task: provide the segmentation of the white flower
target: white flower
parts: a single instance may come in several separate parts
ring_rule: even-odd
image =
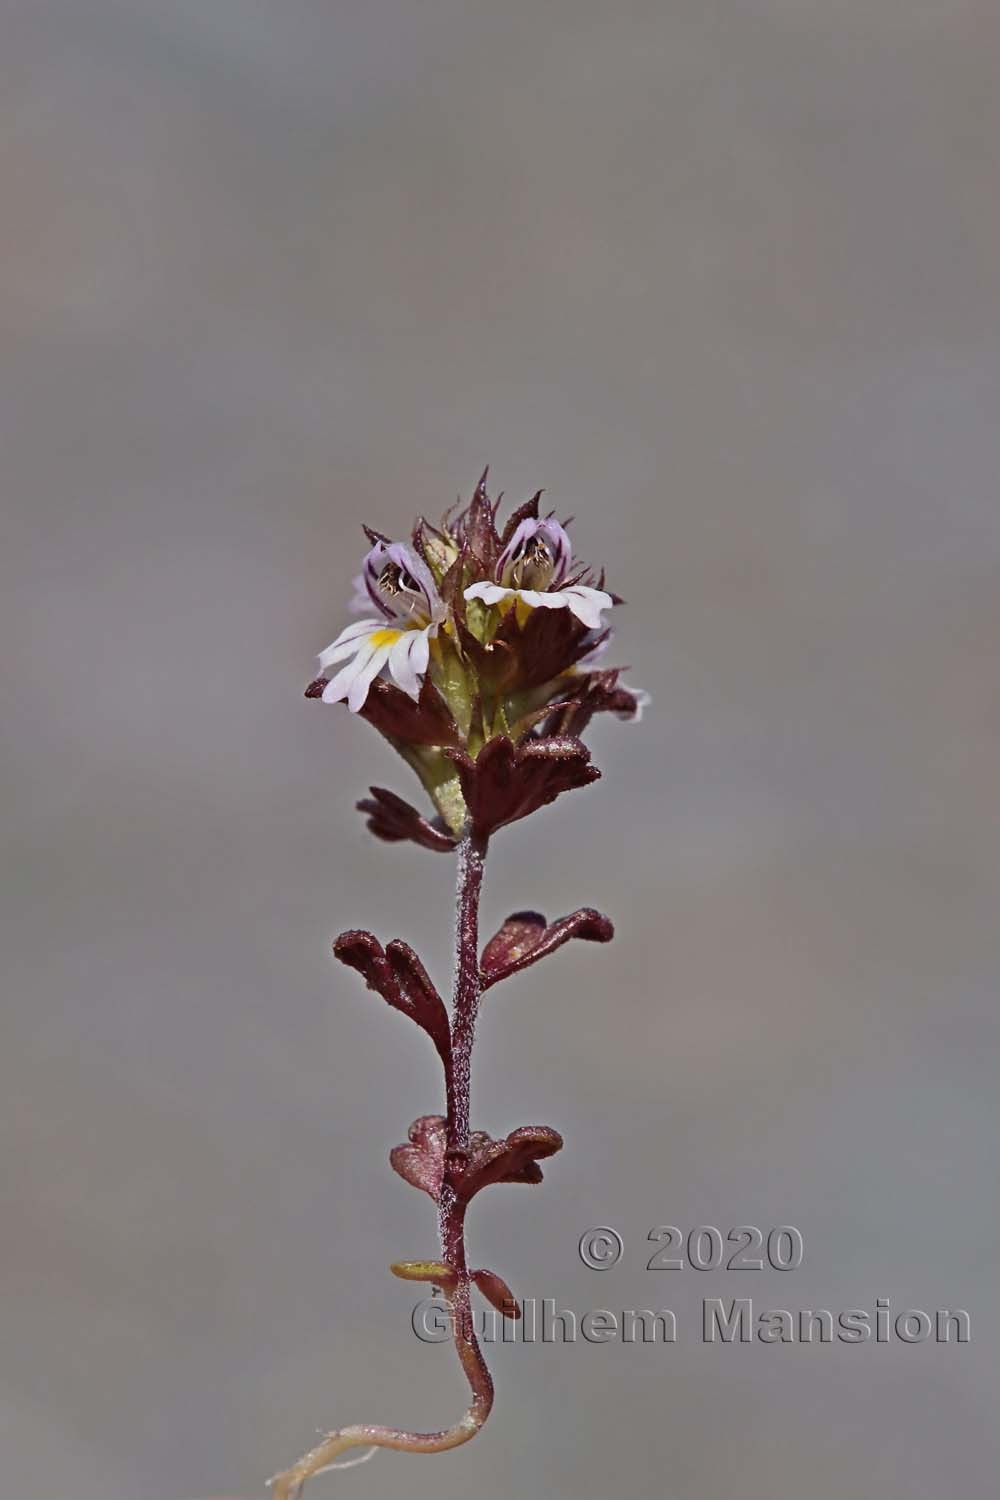
[[[363,620],[348,627],[318,657],[323,670],[346,658],[352,658],[325,686],[322,696],[324,703],[334,703],[346,699],[350,711],[357,712],[364,706],[373,679],[385,668],[399,687],[415,700],[419,696],[421,681],[429,663],[429,638],[437,632],[437,626],[392,628],[377,620]]]
[[[614,600],[607,592],[580,585],[573,585],[561,590],[543,592],[511,588],[493,583],[476,583],[464,591],[465,600],[478,599],[490,606],[509,598],[533,608],[566,608],[589,629],[601,629],[601,611],[612,608]]]
[[[321,697],[329,704],[345,700],[352,713],[363,708],[372,682],[384,669],[403,692],[418,699],[422,679],[429,665],[430,639],[435,636],[446,612],[428,567],[413,551],[402,544],[378,541],[365,557],[362,573],[355,582],[356,594],[353,607],[364,597],[381,612],[381,617],[364,619],[346,627],[318,658],[323,671],[343,660],[347,664],[327,682]]]
[[[614,601],[611,594],[579,583],[560,587],[569,570],[572,558],[570,540],[565,530],[556,520],[528,518],[519,523],[497,563],[496,571],[499,582],[482,582],[471,585],[463,592],[466,600],[478,599],[488,606],[508,601],[531,608],[566,608],[590,630],[602,629],[602,611],[612,608]]]

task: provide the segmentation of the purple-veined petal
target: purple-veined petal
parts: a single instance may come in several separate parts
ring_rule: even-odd
[[[551,587],[556,590],[568,571],[572,557],[572,548],[567,532],[554,518],[540,519],[529,517],[519,522],[497,562],[496,575],[501,582],[510,582],[509,572],[518,559],[518,555],[533,537],[540,536],[547,545],[552,558]]]
[[[384,619],[394,619],[394,612],[388,601],[378,587],[378,579],[386,560],[384,543],[376,542],[364,558],[362,564],[361,583],[371,602],[381,613]]]
[[[510,564],[513,555],[526,541],[538,531],[540,524],[537,518],[525,518],[515,528],[506,546],[497,561],[497,575],[502,577],[504,568]]]
[[[353,659],[328,682],[323,692],[322,698],[325,703],[334,703],[346,699],[351,686],[355,678],[375,653],[377,648],[371,644],[370,635],[358,641],[358,649]]]
[[[411,648],[411,664],[419,677],[423,677],[428,668],[430,655],[430,637],[437,634],[437,628],[435,624],[416,634],[416,638]]]
[[[323,670],[355,653],[359,650],[362,638],[381,628],[383,621],[368,619],[352,624],[345,628],[331,644],[320,653],[318,659]]]
[[[416,551],[403,543],[376,541],[363,560],[362,584],[371,600],[386,617],[393,620],[413,620],[420,625],[444,618],[444,609],[431,571]],[[379,585],[379,580],[387,564],[394,564],[396,568],[408,574],[417,586],[416,590],[406,589],[396,596],[388,595]]]
[[[609,593],[581,585],[575,585],[563,591],[562,598],[575,617],[590,629],[601,629],[601,611],[613,608],[614,601]]]
[[[366,585],[363,571],[352,579],[353,596],[348,607],[349,612],[356,614],[368,610],[371,606],[371,602]]]
[[[425,637],[423,631],[403,631],[391,648],[388,663],[389,673],[400,689],[414,699],[419,698],[421,673],[418,669],[419,654],[416,648],[420,639]]]
[[[362,666],[355,665],[356,671],[347,696],[347,704],[351,712],[358,712],[365,703],[371,683],[388,661],[392,648],[392,643],[375,647],[371,655]]]
[[[389,558],[409,573],[419,585],[426,598],[429,614],[433,614],[435,604],[439,602],[436,584],[430,569],[416,550],[400,542],[392,542],[385,549]]]

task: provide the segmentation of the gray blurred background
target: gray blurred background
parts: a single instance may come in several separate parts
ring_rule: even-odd
[[[676,0],[484,4],[479,0],[8,0],[0,6],[0,108],[5,866],[0,1491],[41,1500],[179,1500],[212,1494],[252,1498],[326,1426],[356,1419],[437,1426],[458,1416],[465,1394],[450,1350],[421,1346],[408,1329],[413,1290],[387,1276],[388,1260],[434,1252],[433,1210],[389,1172],[385,1153],[440,1096],[432,1049],[328,956],[332,935],[359,923],[415,942],[442,981],[449,971],[450,861],[369,841],[352,804],[372,778],[416,797],[410,773],[364,724],[300,697],[319,651],[343,625],[365,520],[391,533],[469,493],[484,463],[514,502],[541,484],[630,607],[620,613],[618,653],[657,701],[640,729],[601,724],[592,738],[606,780],[496,839],[485,897],[488,926],[516,907],[604,906],[619,925],[614,949],[570,948],[488,999],[475,1078],[477,1123],[498,1132],[542,1120],[567,1136],[542,1189],[487,1194],[471,1218],[471,1254],[529,1295],[577,1309],[673,1306],[678,1345],[497,1349],[497,1413],[475,1444],[436,1460],[388,1456],[314,1488],[370,1500],[528,1497],[786,1500],[987,1500],[997,1478],[997,1026],[1000,264],[1000,14],[987,0]],[[968,1308],[969,1346],[705,1347],[697,1336],[700,1298],[748,1296],[761,1306]],[[806,1261],[795,1273],[645,1271],[651,1227],[797,1224]],[[625,1257],[603,1275],[579,1264],[578,1236],[596,1223],[620,1230]]]

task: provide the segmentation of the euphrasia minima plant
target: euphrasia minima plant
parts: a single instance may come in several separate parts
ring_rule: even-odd
[[[495,1271],[467,1266],[464,1220],[474,1195],[494,1183],[540,1183],[540,1161],[561,1149],[561,1136],[548,1126],[523,1125],[499,1140],[470,1126],[470,1066],[477,1012],[482,993],[575,938],[604,943],[614,936],[611,921],[590,907],[550,923],[534,910],[513,913],[479,954],[478,909],[487,846],[494,832],[599,777],[581,737],[594,715],[606,711],[625,721],[638,721],[648,695],[622,685],[619,670],[599,665],[611,637],[607,619],[620,600],[574,558],[566,525],[539,511],[540,493],[514,511],[498,531],[498,504],[488,499],[484,473],[469,507],[433,526],[419,519],[407,544],[365,528],[370,546],[355,584],[354,609],[364,614],[319,655],[323,674],[306,689],[307,698],[341,704],[373,725],[415,770],[436,811],[428,818],[394,793],[376,786],[359,806],[373,835],[390,842],[408,840],[431,852],[457,852],[456,951],[451,1015],[415,952],[401,940],[381,944],[369,931],[348,930],[334,942],[334,955],[428,1035],[443,1065],[446,1113],[424,1115],[409,1126],[408,1141],[390,1151],[390,1164],[403,1179],[431,1197],[438,1209],[439,1258],[393,1263],[395,1276],[436,1286],[449,1304],[456,1351],[472,1392],[470,1406],[454,1425],[431,1433],[357,1424],[336,1430],[272,1483],[276,1500],[297,1500],[310,1476],[359,1461],[337,1459],[354,1447],[435,1454],[474,1438],[492,1409],[493,1383],[472,1328],[472,1288],[506,1317],[520,1316],[513,1294]]]

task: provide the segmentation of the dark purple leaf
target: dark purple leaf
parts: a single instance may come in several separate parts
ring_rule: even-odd
[[[409,1142],[391,1149],[390,1162],[394,1170],[410,1184],[428,1193],[436,1202],[439,1198],[444,1177],[446,1142],[446,1121],[441,1115],[428,1115],[416,1119],[408,1130]]]
[[[481,970],[484,986],[494,981],[494,977],[536,946],[544,934],[547,926],[545,917],[537,912],[525,911],[511,914],[484,948],[481,961]]]
[[[469,1159],[456,1184],[456,1193],[461,1200],[467,1202],[486,1186],[501,1182],[535,1184],[542,1181],[542,1173],[537,1161],[553,1155],[563,1146],[562,1137],[552,1128],[541,1126],[524,1126],[514,1131],[503,1140],[494,1140],[483,1132],[475,1132],[470,1138]]]
[[[450,712],[428,676],[424,679],[419,699],[415,701],[392,683],[379,677],[370,686],[366,700],[359,714],[395,745],[458,746],[462,741]],[[308,685],[303,695],[308,699],[321,699],[329,678],[319,677]]]
[[[413,1019],[425,1029],[432,1038],[447,1069],[450,1065],[450,1024],[444,1003],[415,952],[402,940],[394,939],[386,946],[385,954],[399,989]]]
[[[408,840],[435,852],[446,852],[455,848],[457,841],[441,819],[428,820],[402,798],[390,791],[379,787],[371,787],[372,798],[361,800],[357,805],[358,809],[367,816],[367,828],[377,837],[389,842]]]
[[[600,777],[600,772],[590,764],[590,751],[578,740],[571,737],[532,739],[516,747],[502,734],[488,741],[474,762],[464,751],[447,749],[443,752],[456,764],[464,798],[476,833],[483,837],[551,802],[563,792],[588,785]]]
[[[492,574],[499,546],[499,539],[496,532],[494,517],[494,508],[489,499],[485,487],[488,471],[487,466],[478,484],[472,500],[467,508],[455,521],[454,525],[456,533],[482,565],[482,572],[488,576]]]
[[[386,951],[372,934],[363,930],[350,930],[340,935],[333,944],[334,957],[363,975],[368,987],[377,993],[391,1006],[409,1017],[430,1036],[447,1070],[450,1066],[450,1037],[447,1013],[441,999],[416,955],[404,942],[393,940]]]
[[[618,683],[621,668],[580,675],[575,692],[565,692],[562,696],[566,701],[551,705],[544,722],[544,732],[550,734],[566,734],[580,736],[596,713],[610,712],[623,719],[633,718],[638,709],[638,700],[635,694]]]
[[[519,691],[543,685],[566,673],[604,637],[597,637],[567,609],[534,609],[521,626],[518,622],[516,609],[511,609],[505,615],[495,634],[491,653],[484,653],[486,660],[476,664],[500,693],[515,680]]]
[[[381,945],[372,933],[362,930],[348,930],[338,936],[333,945],[334,956],[341,962],[360,973],[365,980],[367,987],[379,994],[391,1005],[400,1009],[405,1008],[398,983]]]
[[[543,491],[539,490],[527,501],[513,511],[507,521],[500,539],[500,551],[504,550],[510,541],[513,534],[520,522],[526,519],[537,519],[538,515],[539,504]]]
[[[594,909],[583,908],[547,926],[539,914],[531,912],[516,913],[510,916],[483,951],[481,969],[483,990],[540,960],[573,938],[596,942],[610,942],[614,935],[613,923]]]
[[[408,745],[457,746],[462,742],[458,729],[447,706],[433,685],[429,674],[424,679],[419,698],[416,702],[393,684],[382,678],[376,678],[359,713],[388,739]]]

